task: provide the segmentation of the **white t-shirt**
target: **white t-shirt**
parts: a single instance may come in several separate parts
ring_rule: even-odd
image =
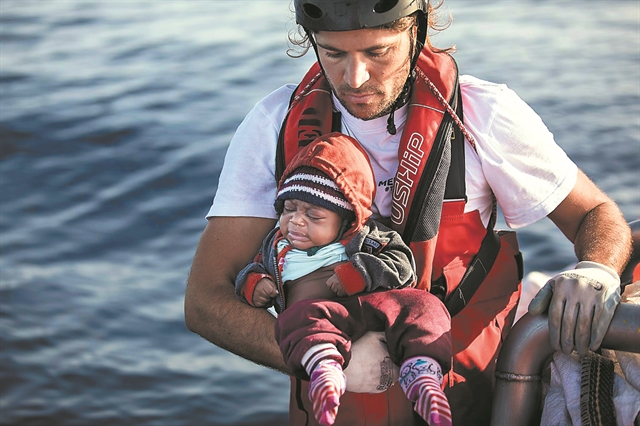
[[[555,142],[553,136],[536,113],[510,89],[503,85],[486,82],[464,74],[460,79],[465,125],[475,139],[477,152],[466,142],[465,151],[467,204],[464,211],[479,210],[484,223],[488,222],[491,210],[491,187],[497,199],[509,227],[518,228],[534,223],[552,212],[574,187],[577,176],[577,167]],[[229,146],[219,181],[218,190],[207,216],[243,216],[269,218],[277,218],[273,205],[276,196],[275,161],[278,134],[295,85],[285,85],[258,102],[241,123]],[[352,117],[334,97],[334,105],[342,114],[342,131],[358,140],[369,155],[377,183],[377,191],[373,206],[374,217],[390,217],[393,181],[398,163],[398,146],[407,115],[407,105],[396,112],[394,117],[398,133],[392,136],[386,130],[387,116],[365,121]]]

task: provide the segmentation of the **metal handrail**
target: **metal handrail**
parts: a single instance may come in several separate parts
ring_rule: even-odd
[[[540,394],[541,374],[545,362],[554,352],[549,340],[548,321],[546,315],[534,316],[525,314],[514,326],[508,335],[501,350],[496,367],[496,381],[492,411],[492,426],[504,425],[508,426],[529,425],[540,418]],[[640,353],[640,305],[621,303],[617,308],[610,326],[602,344],[602,348],[631,352]]]
[[[632,277],[634,269],[639,262],[640,264],[640,219],[628,223],[630,227],[632,233],[633,249],[629,262],[620,276],[622,285],[628,284],[632,281]]]
[[[541,375],[545,362],[554,352],[549,339],[547,315],[533,316],[525,314],[513,327],[505,340],[496,364],[496,381],[492,411],[492,426],[504,425],[508,426],[531,425],[540,419],[540,393]],[[606,349],[640,353],[640,305],[621,303],[617,308],[610,326],[601,346]],[[621,281],[623,285],[631,282],[631,278],[634,267],[640,262],[640,219],[628,223],[631,229],[633,244],[633,251],[627,266],[621,276]]]

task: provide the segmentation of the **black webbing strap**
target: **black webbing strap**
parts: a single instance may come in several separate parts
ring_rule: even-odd
[[[452,130],[450,143],[451,147],[450,151],[451,155],[449,170],[447,177],[444,195],[444,200],[467,200],[466,195],[465,168],[465,139],[461,129],[456,125],[452,123]],[[461,90],[458,84],[457,91],[455,111],[462,123],[463,118],[463,110]]]
[[[332,116],[332,132],[341,132],[342,130],[342,124],[341,113],[338,111],[333,111]]]
[[[485,237],[484,237],[479,250],[470,263],[460,283],[453,293],[445,300],[445,304],[449,312],[452,317],[461,311],[467,304],[486,277],[494,264],[500,249],[500,238],[493,228],[495,224],[495,214],[492,214]]]

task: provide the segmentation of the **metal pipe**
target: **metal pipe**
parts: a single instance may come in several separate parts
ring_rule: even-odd
[[[492,426],[504,426],[529,425],[540,417],[540,395],[541,373],[545,362],[554,351],[549,342],[547,315],[533,316],[525,314],[514,326],[506,338],[498,358],[496,368],[496,381],[492,411]],[[621,303],[617,308],[610,326],[602,344],[602,348],[640,353],[640,305]]]
[[[620,276],[622,285],[628,284],[632,282],[633,271],[635,267],[640,261],[640,219],[628,223],[631,230],[633,243],[633,248],[632,253],[627,265],[624,270]]]

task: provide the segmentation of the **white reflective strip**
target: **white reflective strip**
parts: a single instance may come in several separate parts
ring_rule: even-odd
[[[411,103],[410,106],[415,106],[420,107],[438,112],[442,114],[444,114],[445,110],[432,107],[427,105],[415,103]]]
[[[306,351],[301,360],[301,363],[309,375],[310,375],[319,360],[325,358],[329,355],[336,353],[340,355],[336,348],[333,344],[327,343],[324,343],[312,346],[309,350]]]
[[[309,193],[320,198],[325,200],[331,203],[339,206],[347,210],[353,211],[354,210],[350,203],[342,199],[328,194],[319,190],[307,186],[297,185],[292,185],[283,189],[278,193],[278,198],[285,194],[292,191],[303,192]]]
[[[332,188],[341,192],[340,190],[333,180],[322,176],[300,173],[292,176],[285,180],[284,184],[294,181],[298,181],[302,180],[306,181],[310,181]]]

